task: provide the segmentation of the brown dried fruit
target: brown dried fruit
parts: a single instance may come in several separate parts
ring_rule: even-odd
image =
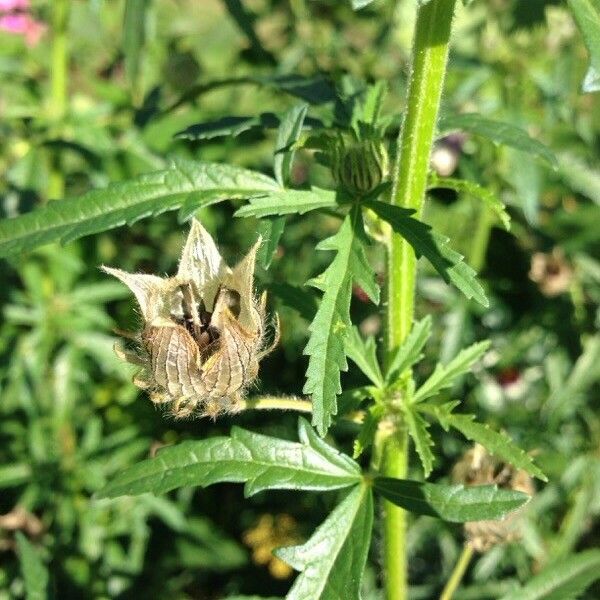
[[[133,335],[125,334],[136,342],[137,350],[132,352],[116,347],[115,352],[123,359],[143,367],[134,380],[134,384],[149,391],[151,400],[157,404],[166,406],[175,417],[180,418],[195,414],[215,417],[221,413],[232,412],[239,408],[244,393],[257,376],[260,361],[276,345],[278,338],[278,322],[273,343],[265,349],[265,296],[259,301],[254,297],[253,286],[256,253],[260,244],[260,238],[240,263],[232,270],[225,264],[210,235],[197,220],[193,220],[176,276],[164,278],[143,274],[133,274],[103,266],[104,271],[118,278],[129,287],[136,297],[144,320],[143,331]]]

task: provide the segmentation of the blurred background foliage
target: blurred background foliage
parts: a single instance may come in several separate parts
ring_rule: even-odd
[[[434,316],[436,333],[424,369],[470,342],[489,337],[494,342],[481,370],[457,389],[481,420],[510,433],[522,447],[532,448],[550,480],[529,505],[522,543],[495,548],[475,559],[456,600],[495,599],[554,559],[600,543],[600,421],[598,410],[600,295],[600,96],[579,91],[587,68],[587,51],[564,3],[552,0],[490,0],[459,7],[443,112],[476,112],[520,126],[552,148],[560,162],[557,170],[472,135],[452,134],[439,139],[431,164],[439,174],[461,176],[489,187],[509,205],[513,226],[507,234],[477,200],[446,190],[433,191],[425,219],[447,235],[481,273],[492,304],[488,311],[467,302],[423,267],[417,312]],[[293,574],[269,554],[272,547],[305,540],[336,500],[327,496],[277,492],[244,500],[241,486],[221,484],[206,490],[98,501],[92,496],[114,473],[171,442],[228,432],[233,420],[177,422],[165,419],[130,382],[132,371],[112,355],[113,327],[134,328],[139,320],[126,288],[103,277],[97,267],[105,262],[130,271],[173,273],[186,230],[170,214],[63,246],[48,246],[0,266],[0,598],[24,598],[25,588],[16,553],[15,533],[24,532],[50,568],[50,589],[56,598],[189,598],[209,600],[241,595],[284,596]],[[349,94],[380,78],[390,82],[386,108],[398,124],[403,104],[415,5],[413,0],[379,0],[360,12],[336,0],[72,0],[23,2],[30,29],[0,28],[0,216],[15,216],[47,202],[161,167],[172,156],[222,161],[269,170],[275,133],[253,126],[238,135],[191,140],[173,136],[194,123],[286,110],[301,98],[311,104],[309,115],[332,122],[337,94]],[[257,392],[298,394],[304,381],[307,322],[293,307],[307,278],[321,271],[327,257],[313,251],[317,242],[333,231],[334,222],[320,216],[290,217],[272,266],[258,275],[283,323],[282,343],[263,364]],[[424,516],[413,521],[410,533],[410,576],[413,598],[436,598],[461,549],[462,531]],[[234,205],[221,204],[198,215],[219,241],[227,260],[239,258],[256,235],[256,221],[233,219]],[[295,415],[247,413],[234,419],[237,424],[272,435],[294,438]],[[445,479],[467,446],[460,438],[434,430],[438,440],[435,479]],[[294,183],[331,184],[328,172],[302,150],[294,167]],[[353,316],[364,332],[380,332],[376,309],[356,289]],[[376,531],[364,597],[378,599],[380,534]],[[340,447],[349,450],[356,426],[342,422],[331,433]],[[345,377],[347,387],[365,383],[353,365]],[[382,271],[383,258],[375,254],[372,261]],[[598,586],[584,597],[598,598]]]

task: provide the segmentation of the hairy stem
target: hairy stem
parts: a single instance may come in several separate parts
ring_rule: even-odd
[[[473,555],[473,549],[470,544],[466,543],[450,577],[445,586],[440,597],[440,600],[451,600],[462,580]]]
[[[292,410],[307,413],[312,413],[312,402],[292,397],[263,396],[263,397],[241,400],[240,405],[242,410]]]
[[[415,209],[417,216],[421,216],[425,195],[430,157],[447,63],[448,51],[455,0],[432,0],[418,8],[406,109],[398,143],[398,151],[393,173],[392,205]],[[397,234],[390,233],[388,252],[388,299],[386,325],[386,361],[409,333],[413,322],[416,279],[416,257],[411,246]],[[387,600],[407,600],[406,515],[404,510],[384,500],[384,554]],[[408,466],[407,453],[408,440],[406,431],[402,424],[396,424],[389,435],[381,438],[382,471],[385,476],[406,478]]]

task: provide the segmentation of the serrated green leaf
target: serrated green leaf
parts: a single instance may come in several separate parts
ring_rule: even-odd
[[[415,448],[422,464],[425,478],[429,476],[433,468],[435,458],[431,449],[434,445],[432,438],[428,431],[429,425],[410,405],[404,405],[403,411],[409,434],[415,444]]]
[[[360,600],[360,585],[367,558],[372,531],[373,513],[373,502],[371,488],[365,485],[355,486],[334,510],[304,545],[276,549],[274,554],[300,572],[287,596],[286,600],[354,600]]]
[[[413,403],[421,402],[427,398],[436,394],[443,389],[450,387],[458,377],[468,372],[473,365],[480,359],[490,346],[490,341],[484,341],[472,345],[464,349],[453,359],[445,365],[438,363],[433,372],[429,377],[416,391],[412,399]]]
[[[558,163],[554,154],[546,145],[531,137],[522,129],[509,123],[493,120],[476,113],[467,113],[463,114],[447,115],[440,119],[438,126],[440,133],[447,133],[457,130],[464,130],[491,140],[496,144],[509,146],[545,161],[554,169],[558,168]]]
[[[352,327],[350,333],[346,339],[345,350],[346,354],[360,369],[370,380],[376,387],[383,388],[384,381],[377,357],[377,349],[375,339],[372,335],[364,341],[357,327]]]
[[[568,0],[568,5],[574,16],[578,27],[582,34],[584,41],[589,53],[589,58],[590,64],[582,85],[582,92],[596,92],[600,91],[600,3],[596,0]]]
[[[318,188],[313,188],[309,190],[296,190],[292,189],[272,191],[266,194],[258,195],[249,199],[250,203],[236,210],[235,217],[261,217],[292,214],[301,214],[322,208],[331,208],[336,206],[336,196],[335,192]]]
[[[506,208],[503,202],[494,194],[489,190],[472,181],[452,178],[446,178],[431,174],[428,189],[434,189],[438,188],[451,189],[459,193],[467,194],[481,200],[490,209],[495,212],[506,230],[510,231],[510,215],[506,212]]]
[[[482,445],[493,455],[543,481],[547,481],[547,477],[534,463],[531,457],[514,443],[505,433],[496,432],[487,425],[477,423],[473,414],[455,414],[451,412],[458,403],[453,402],[438,406],[419,405],[419,409],[435,416],[446,430],[451,427],[459,431],[468,439]]]
[[[426,317],[414,324],[409,334],[398,349],[397,348],[393,355],[385,378],[387,383],[391,383],[401,376],[404,371],[409,368],[423,357],[422,350],[430,336],[432,319],[428,314]]]
[[[166,169],[143,175],[128,181],[112,184],[104,189],[94,190],[72,200],[57,200],[22,216],[0,220],[0,256],[7,256],[30,250],[39,245],[60,240],[65,243],[83,236],[103,231],[153,215],[178,208],[192,195],[195,210],[199,205],[231,198],[245,198],[280,188],[276,181],[260,173],[237,167],[214,163],[202,163],[177,159]]]
[[[347,370],[345,342],[352,326],[349,314],[352,283],[359,284],[371,300],[376,303],[379,301],[379,289],[375,281],[375,274],[368,262],[365,252],[366,237],[363,229],[362,216],[359,208],[355,208],[346,217],[337,233],[319,244],[316,249],[336,251],[336,256],[328,268],[312,283],[324,292],[319,308],[309,328],[311,333],[309,341],[304,350],[304,354],[310,356],[303,393],[312,395],[313,405],[313,423],[322,435],[328,430],[333,415],[337,414],[336,398],[341,392],[340,371]]]
[[[563,559],[559,562],[549,564],[539,573],[531,578],[525,586],[509,593],[501,598],[501,600],[575,600],[594,582],[600,579],[600,550],[589,550]]]
[[[413,248],[417,257],[425,256],[446,282],[451,281],[468,299],[473,298],[485,307],[490,306],[483,289],[476,278],[477,273],[463,261],[464,257],[450,248],[446,237],[433,232],[430,226],[412,216],[415,211],[378,201],[369,201],[362,203],[371,209],[381,218],[390,224],[393,230],[407,240]]]
[[[500,519],[510,512],[524,505],[531,497],[519,491],[500,489],[496,485],[474,486],[436,484],[383,477],[375,477],[373,488],[391,502],[414,513],[438,517],[449,522],[461,522]]]
[[[17,548],[22,574],[24,580],[26,596],[27,600],[46,600],[49,577],[48,571],[37,551],[21,531],[16,532]]]
[[[367,410],[358,436],[353,445],[353,458],[356,459],[368,448],[373,444],[379,422],[385,414],[385,409],[383,405],[379,404],[373,404]]]
[[[161,450],[155,458],[143,461],[124,471],[99,492],[99,497],[114,497],[124,495],[136,495],[148,492],[159,494],[184,486],[207,486],[219,482],[245,482],[245,493],[249,496],[265,489],[293,489],[328,490],[346,487],[356,484],[360,479],[360,467],[348,457],[339,453],[317,437],[305,420],[299,419],[300,444],[254,433],[238,428],[233,429],[230,437],[217,437],[199,441],[189,441]]]

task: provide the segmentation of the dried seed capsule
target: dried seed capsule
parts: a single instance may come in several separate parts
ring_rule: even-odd
[[[233,270],[225,265],[212,239],[199,222],[194,220],[183,252],[176,277],[162,279],[151,275],[133,274],[110,268],[103,269],[124,282],[136,296],[145,322],[142,332],[137,336],[140,351],[134,355],[121,351],[119,356],[144,367],[135,380],[137,386],[149,390],[152,401],[168,407],[175,417],[184,417],[196,414],[213,416],[234,411],[245,391],[258,374],[259,360],[273,348],[265,349],[265,306],[254,297],[253,281],[256,253],[260,240]]]

